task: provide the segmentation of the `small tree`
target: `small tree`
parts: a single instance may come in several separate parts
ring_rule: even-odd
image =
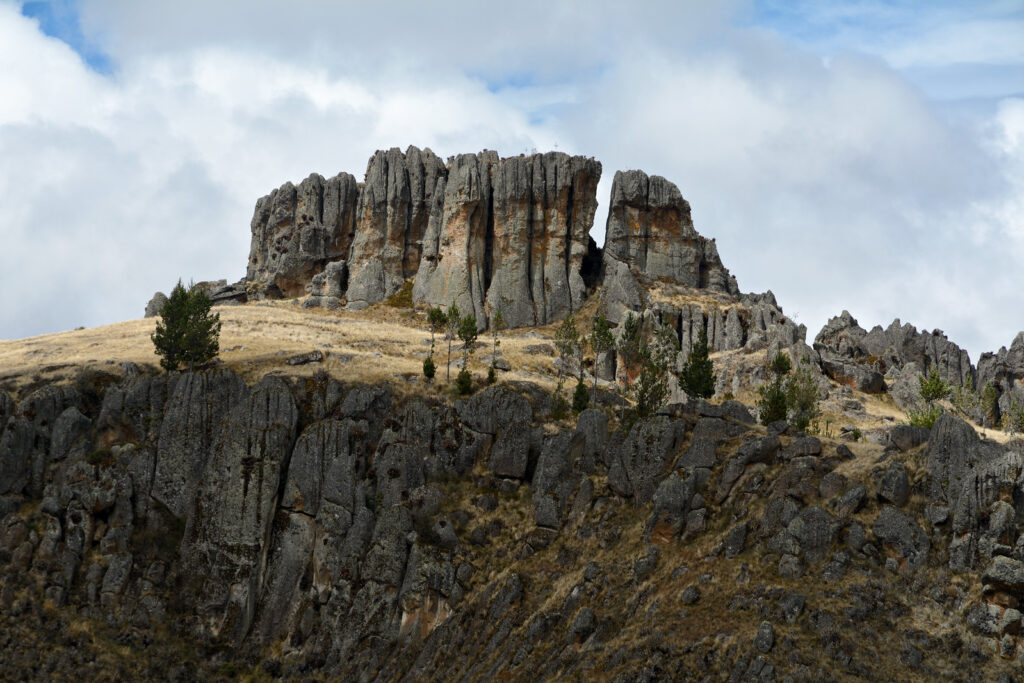
[[[593,319],[590,337],[590,345],[595,357],[594,364],[593,401],[596,405],[597,399],[597,367],[599,357],[603,354],[612,351],[615,345],[615,340],[613,335],[610,330],[608,322],[604,314],[599,314]]]
[[[622,329],[617,344],[617,350],[623,365],[623,393],[629,394],[631,390],[631,375],[635,374],[642,359],[641,349],[642,345],[642,326],[640,318],[630,311],[622,324]],[[625,405],[623,401],[623,416]]]
[[[785,377],[791,369],[791,363],[787,355],[780,350],[768,365],[768,370],[772,377],[769,382],[763,384],[757,389],[760,396],[758,403],[760,422],[764,424],[786,419],[787,415],[787,391],[785,383]]]
[[[636,403],[636,413],[639,418],[645,418],[651,415],[663,404],[668,391],[667,369],[649,344],[641,343],[639,352],[640,360],[640,371],[636,380],[632,385]]]
[[[820,398],[820,392],[814,377],[809,368],[805,358],[786,381],[786,400],[789,419],[792,426],[799,432],[805,431],[820,414],[819,404]]]
[[[430,356],[433,356],[435,348],[435,335],[444,331],[446,326],[447,316],[445,312],[439,307],[431,307],[427,313],[427,320],[431,332],[430,345]]]
[[[998,404],[999,394],[999,390],[990,379],[985,385],[981,393],[981,405],[987,425],[994,428],[998,428],[1001,422],[1001,417]]]
[[[461,312],[454,302],[448,308],[444,318],[444,324],[445,338],[448,342],[447,364],[446,371],[446,381],[450,382],[450,363],[452,343],[457,336],[461,317]]]
[[[160,319],[156,325],[156,329],[151,336],[157,355],[161,356],[161,366],[169,372],[177,369],[183,364],[187,364],[190,370],[215,358],[219,351],[219,336],[221,325],[218,313],[211,313],[212,304],[205,291],[193,285],[186,291],[180,279],[160,312]]]
[[[936,366],[933,364],[928,373],[919,377],[919,395],[926,403],[931,404],[938,400],[944,399],[948,397],[952,391],[951,386],[942,379]]]
[[[497,351],[500,344],[497,334],[505,328],[505,322],[500,309],[497,309],[492,317],[491,324],[492,348],[491,361],[488,376],[488,382],[493,384],[495,380],[495,373],[497,358]]]
[[[556,332],[555,337],[555,345],[560,357],[560,361],[557,374],[559,386],[561,387],[563,367],[567,366],[570,359],[574,359],[578,358],[580,343],[580,336],[576,326],[574,316],[570,315],[562,321]]]
[[[585,384],[582,380],[577,383],[573,396],[572,407],[574,412],[579,413],[587,409],[590,401],[588,392]]]
[[[461,394],[468,394],[472,387],[472,379],[469,370],[470,355],[475,351],[474,346],[478,337],[477,322],[475,316],[468,314],[460,319],[457,331],[458,337],[463,343],[463,366],[457,378],[457,386]]]
[[[709,398],[714,394],[717,377],[714,372],[713,362],[709,357],[708,343],[706,331],[702,329],[698,338],[693,345],[691,351],[678,379],[679,387],[689,396],[704,398]]]
[[[919,396],[924,402],[924,407],[920,409],[912,409],[908,411],[908,419],[911,426],[921,426],[931,428],[943,411],[937,401],[946,398],[951,392],[951,386],[942,380],[937,367],[933,365],[927,374],[919,377]]]

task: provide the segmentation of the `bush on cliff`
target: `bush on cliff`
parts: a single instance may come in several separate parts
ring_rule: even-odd
[[[176,370],[184,363],[189,370],[213,360],[219,352],[219,333],[221,329],[219,314],[210,312],[212,304],[205,291],[192,285],[187,290],[179,280],[167,301],[161,309],[155,332],[151,336],[156,352],[161,358],[160,365],[169,372]]]

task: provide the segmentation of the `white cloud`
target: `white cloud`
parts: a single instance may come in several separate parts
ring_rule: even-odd
[[[0,4],[0,192],[5,206],[0,264],[0,337],[14,337],[138,316],[150,293],[184,279],[240,278],[248,250],[248,221],[256,198],[285,181],[346,170],[360,177],[374,149],[413,144],[447,154],[490,148],[508,155],[553,148],[595,156],[604,164],[596,238],[600,244],[610,182],[616,169],[639,168],[674,180],[691,202],[698,231],[717,238],[723,258],[746,290],[770,289],[814,334],[826,318],[847,307],[868,326],[898,317],[924,327],[940,327],[973,354],[1007,343],[1024,324],[1016,294],[1024,245],[1022,229],[1024,102],[1008,98],[986,121],[952,122],[899,73],[877,57],[838,52],[825,58],[770,30],[730,26],[741,3],[510,3],[485,9],[477,2],[301,5],[284,11],[278,3],[252,2],[241,12],[233,4],[188,0],[173,4],[84,0],[83,29],[113,57],[114,75],[97,76],[64,43],[46,37],[11,4]],[[929,35],[891,47],[922,54]]]

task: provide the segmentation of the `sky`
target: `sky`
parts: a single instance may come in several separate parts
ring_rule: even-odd
[[[149,296],[182,280],[240,279],[245,271],[254,201],[284,182],[347,171],[360,178],[376,148],[428,146],[442,157],[493,148],[503,156],[553,149],[596,157],[604,165],[593,237],[601,245],[613,173],[636,168],[669,178],[690,202],[697,231],[716,240],[722,258],[745,292],[772,290],[789,317],[807,325],[809,343],[828,318],[848,309],[865,329],[897,318],[923,329],[941,329],[973,358],[1010,343],[1024,321],[1024,0],[831,3],[807,0],[544,1],[336,2],[71,0],[0,2],[0,339],[13,339],[141,317]]]

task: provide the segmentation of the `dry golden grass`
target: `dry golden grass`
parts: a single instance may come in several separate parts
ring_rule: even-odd
[[[326,354],[324,363],[289,367],[289,374],[305,375],[322,367],[341,380],[369,382],[422,377],[422,362],[429,351],[430,334],[423,311],[378,305],[361,312],[305,310],[289,302],[265,302],[256,304],[215,308],[221,318],[220,361],[252,382],[272,370],[283,368],[288,357],[320,348]],[[81,367],[109,368],[123,362],[157,366],[159,361],[150,338],[157,319],[138,319],[98,327],[0,342],[0,386],[15,392],[35,383],[66,380]],[[526,379],[550,384],[552,357],[526,351],[527,346],[547,341],[523,329],[499,334],[500,351],[514,369],[498,377]],[[491,337],[487,333],[478,340],[486,346],[478,348],[469,368],[479,379],[486,375],[487,367],[482,358],[490,353]],[[444,377],[448,343],[437,337],[435,359],[439,379]],[[452,343],[452,363],[461,355],[461,341]]]

